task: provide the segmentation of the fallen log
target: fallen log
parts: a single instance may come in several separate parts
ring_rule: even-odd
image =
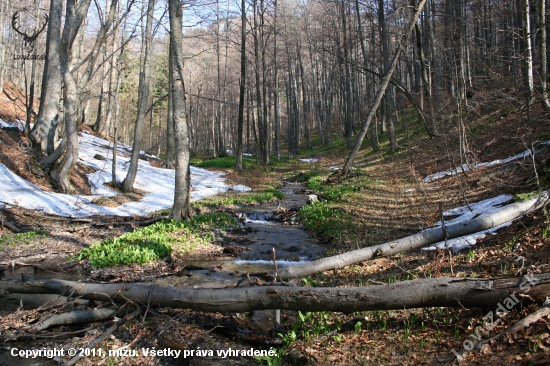
[[[65,313],[55,314],[44,320],[34,325],[33,329],[38,331],[57,326],[80,323],[86,323],[109,319],[113,317],[117,313],[117,309],[113,308],[100,308],[102,309],[86,310],[75,310]]]
[[[107,284],[84,283],[62,280],[28,281],[12,280],[0,281],[0,291],[15,293],[72,293],[72,296],[92,300],[104,300],[106,294],[115,301],[125,303],[129,300],[139,303],[166,307],[183,308],[207,312],[246,312],[256,310],[276,309],[310,311],[335,311],[347,313],[358,311],[432,307],[456,307],[487,308],[495,307],[504,302],[509,304],[512,297],[515,305],[520,302],[543,302],[550,293],[550,273],[502,279],[440,278],[405,281],[387,285],[346,288],[315,288],[291,286],[261,286],[225,289],[193,289],[158,286],[152,283],[129,283]]]
[[[307,277],[322,272],[341,268],[378,257],[393,255],[422,247],[442,241],[446,239],[451,239],[475,233],[493,228],[515,219],[530,212],[541,208],[548,204],[550,197],[550,191],[544,191],[530,199],[508,205],[500,210],[490,214],[480,216],[472,220],[445,226],[446,231],[441,227],[427,229],[417,234],[382,244],[347,252],[339,255],[323,258],[310,262],[290,266],[280,270],[278,274],[282,280]],[[271,276],[275,277],[275,273],[271,272]]]

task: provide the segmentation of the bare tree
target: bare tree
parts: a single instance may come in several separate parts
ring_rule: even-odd
[[[151,75],[152,39],[153,17],[155,0],[149,0],[146,15],[146,25],[142,40],[142,55],[140,67],[140,72],[138,94],[138,108],[135,125],[134,134],[134,139],[129,167],[126,177],[122,184],[124,191],[129,192],[133,191],[133,187],[137,173],[139,158],[140,154],[144,120],[147,113],[147,108],[149,99]]]
[[[42,133],[33,133],[34,140],[40,143],[41,150],[50,155],[54,149],[55,130],[59,119],[59,105],[62,82],[62,77],[60,69],[59,53],[63,0],[52,0],[50,4],[49,20],[47,32],[45,63],[42,81],[41,96],[41,101],[38,116],[33,131],[42,131]]]
[[[541,86],[541,96],[542,102],[545,108],[550,110],[550,102],[548,98],[547,83],[547,47],[546,43],[547,41],[546,18],[546,0],[540,0],[539,9],[539,19],[540,41],[540,64]]]
[[[360,132],[341,172],[342,177],[346,176],[351,171],[351,167],[360,148],[369,126],[379,106],[386,89],[396,68],[400,56],[410,36],[419,17],[426,0],[421,0],[415,10],[413,17],[406,28],[392,62],[385,76],[380,85],[378,93],[362,127]]]
[[[172,218],[175,220],[181,220],[187,218],[191,218],[190,195],[190,184],[191,178],[189,162],[190,157],[189,148],[189,134],[187,120],[187,114],[183,68],[184,64],[184,60],[182,46],[183,42],[182,25],[182,0],[169,0],[170,38],[169,75],[170,73],[170,92],[172,95],[172,112],[175,135],[176,166],[174,203],[172,211]]]
[[[76,81],[71,71],[71,61],[72,47],[81,25],[86,16],[91,0],[85,0],[77,3],[77,0],[67,0],[65,22],[63,31],[60,42],[59,54],[60,68],[65,87],[64,106],[64,113],[65,131],[67,142],[64,156],[59,165],[53,172],[53,176],[58,182],[62,190],[67,193],[72,192],[73,188],[70,179],[70,175],[76,164],[78,156],[79,143],[77,129],[80,115],[79,100],[79,94]]]
[[[530,19],[530,7],[529,0],[523,0],[522,3],[521,14],[522,12],[523,44],[523,53],[524,75],[526,87],[527,99],[531,104],[534,101],[535,95],[533,71],[533,66],[532,47],[531,45],[532,41]]]
[[[242,158],[243,156],[243,137],[244,115],[245,93],[246,71],[246,4],[245,0],[241,0],[241,39],[240,62],[239,95],[239,104],[237,126],[237,141],[236,164],[236,170],[240,172],[243,170]]]
[[[7,15],[10,8],[10,4],[11,0],[6,0],[0,4],[0,63],[0,95],[3,91],[4,81],[4,73],[5,59],[7,44],[7,33],[6,31],[8,19]]]
[[[435,115],[435,110],[433,97],[432,92],[431,78],[429,74],[426,57],[424,51],[422,30],[418,21],[415,25],[415,30],[416,42],[418,53],[418,57],[420,61],[421,71],[421,77],[422,87],[426,102],[428,106],[429,124],[429,132],[430,136],[438,136],[438,129],[436,124]],[[413,0],[413,4],[417,4],[417,0]]]

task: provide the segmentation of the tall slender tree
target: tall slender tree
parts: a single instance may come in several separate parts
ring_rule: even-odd
[[[155,0],[148,0],[145,30],[142,40],[142,54],[140,68],[138,95],[138,108],[135,125],[134,134],[134,139],[129,168],[126,177],[123,182],[122,185],[125,192],[133,192],[133,187],[137,173],[140,154],[143,131],[144,120],[147,113],[147,108],[149,100],[151,76],[152,70],[152,39],[153,21]]]
[[[169,0],[170,42],[169,72],[170,76],[170,92],[172,95],[172,113],[175,135],[175,150],[176,154],[174,203],[172,211],[172,219],[177,220],[188,219],[192,217],[190,202],[191,183],[189,141],[189,133],[187,121],[187,112],[183,69],[184,65],[183,46],[182,20],[183,16],[182,12],[183,0]]]
[[[246,71],[246,21],[247,23],[246,14],[246,0],[241,0],[241,20],[240,65],[239,92],[239,100],[237,128],[237,141],[236,164],[236,170],[240,172],[243,170],[242,157],[243,159],[243,137],[244,115],[245,93]]]

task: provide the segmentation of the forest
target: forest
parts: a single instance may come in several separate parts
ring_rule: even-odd
[[[12,365],[36,359],[43,365],[215,365],[223,363],[253,365],[323,365],[546,364],[550,362],[550,214],[550,100],[548,95],[547,0],[298,0],[185,1],[181,0],[3,0],[0,4],[0,274],[0,364]]]

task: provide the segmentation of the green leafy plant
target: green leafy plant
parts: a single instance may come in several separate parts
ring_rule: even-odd
[[[284,199],[284,193],[276,189],[272,188],[268,188],[263,191],[259,192],[246,192],[237,194],[233,193],[230,197],[222,198],[216,196],[212,197],[208,197],[194,204],[196,206],[217,207],[221,205],[240,205],[267,202],[271,201],[275,199]]]
[[[312,279],[309,277],[305,277],[307,278],[303,278],[302,280],[306,286],[311,287],[317,287],[317,283]]]
[[[225,229],[235,224],[235,219],[225,213],[210,213],[195,216],[193,220],[185,221],[164,220],[112,239],[107,239],[82,250],[77,256],[77,260],[88,259],[95,267],[104,267],[135,263],[140,264],[169,257],[173,250],[186,252],[197,246],[207,244],[213,240],[211,229],[215,227]],[[171,235],[177,231],[177,235]]]
[[[322,177],[318,176],[314,176],[310,178],[309,178],[307,182],[307,187],[312,190],[321,192],[320,191],[322,190],[322,185],[323,181]]]
[[[280,349],[275,352],[275,355],[271,356],[267,355],[263,356],[254,356],[254,359],[261,365],[273,366],[277,366],[280,365],[282,360],[286,353],[284,349]]]
[[[27,245],[31,243],[33,239],[38,238],[45,239],[47,234],[43,231],[31,231],[27,232],[14,234],[8,234],[0,236],[0,249],[2,246],[2,244],[10,245],[13,246],[19,244],[23,244]]]
[[[352,224],[352,219],[349,213],[334,207],[327,202],[317,202],[313,204],[304,206],[300,210],[298,216],[299,218],[306,228],[321,236],[334,240],[339,240],[345,237],[349,239],[354,237],[357,226]]]
[[[546,239],[548,236],[548,234],[550,230],[550,225],[546,226],[542,229],[541,235],[542,239]]]
[[[192,159],[191,163],[195,166],[203,168],[207,168],[228,169],[235,168],[236,164],[236,156],[227,156],[223,157],[206,160],[202,160],[197,158]],[[254,160],[249,158],[243,158],[243,167],[248,168],[254,166]]]
[[[356,322],[356,323],[354,327],[354,331],[357,335],[361,330],[362,322],[360,321]]]
[[[521,201],[525,201],[531,199],[532,199],[541,195],[541,192],[535,191],[536,192],[521,193],[515,194],[514,199],[514,201],[518,202]]]
[[[541,341],[542,339],[543,338],[539,337],[535,340],[531,340],[530,338],[528,346],[530,352],[535,353],[539,350]]]

